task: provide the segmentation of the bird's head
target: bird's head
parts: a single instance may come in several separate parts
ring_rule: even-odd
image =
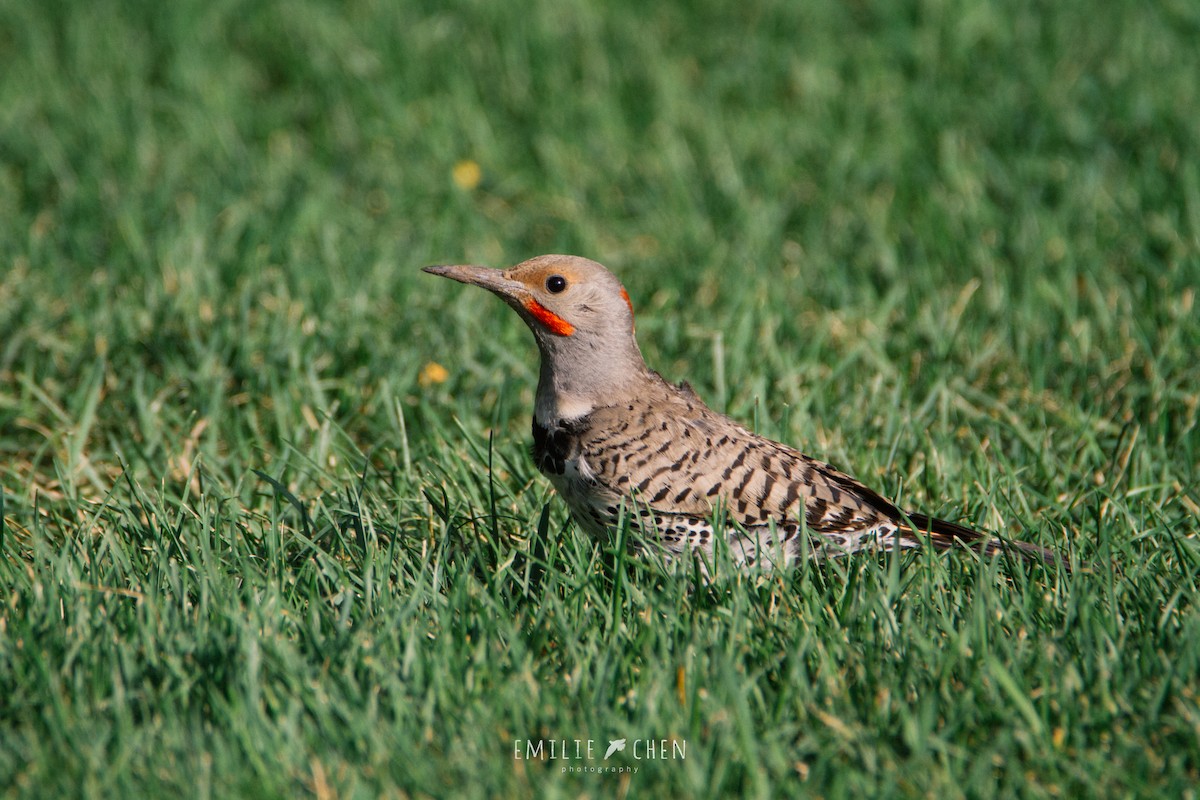
[[[644,375],[645,366],[635,338],[632,302],[618,279],[603,266],[586,258],[564,255],[543,255],[502,270],[470,265],[424,267],[426,272],[487,289],[503,299],[521,316],[535,336],[542,357],[539,408],[547,398],[541,395],[552,390],[561,406],[567,397],[573,400],[559,410],[567,417],[574,408],[594,405],[605,395],[625,388]]]

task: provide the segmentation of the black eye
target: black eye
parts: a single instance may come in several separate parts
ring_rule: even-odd
[[[567,288],[567,281],[562,275],[552,275],[546,279],[546,289],[552,293],[560,293]]]

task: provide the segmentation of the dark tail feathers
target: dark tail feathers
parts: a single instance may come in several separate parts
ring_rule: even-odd
[[[978,549],[985,555],[992,555],[998,553],[1014,553],[1027,560],[1039,562],[1049,565],[1059,565],[1069,573],[1071,569],[1070,563],[1056,552],[1030,543],[1000,539],[959,524],[931,517],[918,513],[911,513],[906,516],[916,528],[919,535],[928,535],[933,545],[940,550],[950,549],[957,546],[965,546]]]

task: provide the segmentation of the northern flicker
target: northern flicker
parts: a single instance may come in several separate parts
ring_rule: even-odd
[[[470,265],[426,267],[424,271],[489,290],[513,308],[533,332],[542,357],[533,418],[533,458],[586,532],[601,536],[625,514],[637,522],[640,549],[655,550],[668,559],[696,554],[706,568],[714,563],[716,538],[725,538],[729,559],[738,567],[788,565],[807,555],[818,558],[873,548],[911,548],[927,541],[939,549],[972,544],[991,554],[1006,546],[1023,556],[1053,562],[1059,560],[1048,551],[1025,542],[1002,543],[970,528],[917,513],[907,513],[846,473],[787,446],[758,435],[705,405],[687,383],[671,384],[646,366],[635,337],[632,302],[619,280],[599,263],[575,256],[544,255],[503,270]]]

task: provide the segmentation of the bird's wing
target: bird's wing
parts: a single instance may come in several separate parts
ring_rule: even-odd
[[[591,416],[591,431],[581,439],[582,453],[598,486],[618,496],[630,496],[645,507],[666,513],[710,517],[718,507],[741,526],[798,524],[802,516],[810,532],[822,534],[852,534],[903,520],[895,506],[853,478],[790,447],[756,435],[703,405],[694,394],[677,391],[655,402],[624,404],[595,410]]]
[[[786,538],[796,534],[802,517],[806,531],[853,551],[871,543],[913,548],[926,540],[939,550],[961,545],[981,546],[986,554],[1009,548],[1023,558],[1066,565],[1063,560],[1043,548],[1022,542],[1001,541],[968,527],[916,513],[906,514],[893,503],[848,474],[788,446],[757,435],[704,405],[694,393],[661,383],[659,395],[594,410],[587,429],[579,438],[580,451],[598,488],[610,497],[631,497],[642,515],[651,514],[659,530],[669,531],[681,541],[703,542],[712,528],[700,523],[722,513],[752,536],[768,528],[781,530]]]

